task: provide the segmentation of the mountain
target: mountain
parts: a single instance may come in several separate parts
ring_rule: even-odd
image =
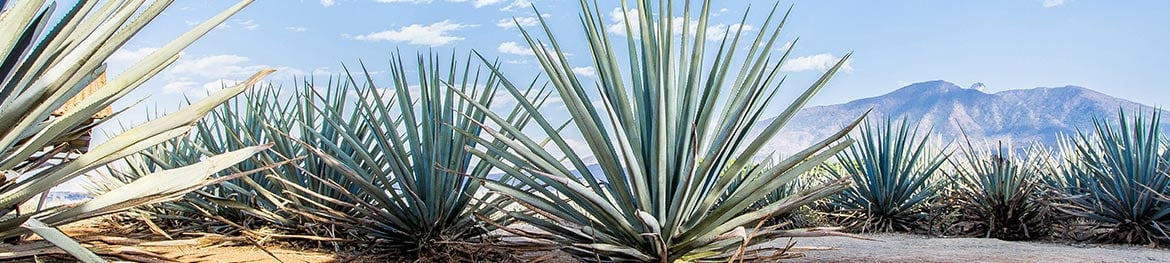
[[[912,84],[884,95],[856,100],[841,104],[805,108],[793,118],[765,148],[765,154],[770,150],[782,155],[796,152],[813,143],[828,136],[872,107],[869,121],[882,120],[887,116],[921,122],[923,128],[932,127],[936,137],[945,142],[962,138],[961,127],[974,142],[989,141],[1002,141],[1021,146],[1034,142],[1054,147],[1059,134],[1074,135],[1078,129],[1088,131],[1092,129],[1094,116],[1116,122],[1118,110],[1124,108],[1128,116],[1133,116],[1140,109],[1146,119],[1154,108],[1149,106],[1103,94],[1086,88],[1074,86],[1009,90],[993,93],[983,92],[983,83],[977,83],[970,88],[963,88],[949,82],[939,80]],[[1163,131],[1170,130],[1170,114],[1162,111]]]

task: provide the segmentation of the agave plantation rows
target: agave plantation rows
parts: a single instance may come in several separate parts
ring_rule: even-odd
[[[168,237],[186,232],[241,233],[249,238],[303,241],[335,249],[366,247],[415,257],[433,252],[460,253],[451,246],[492,242],[516,252],[557,249],[589,261],[698,262],[775,259],[787,256],[784,246],[757,246],[779,238],[842,235],[834,226],[857,232],[915,231],[1021,240],[1090,232],[1092,238],[1135,243],[1170,242],[1166,231],[1170,218],[1170,145],[1153,118],[1120,116],[1119,124],[1097,119],[1095,129],[1070,137],[1059,149],[991,147],[967,140],[946,145],[930,140],[930,130],[906,121],[853,119],[833,135],[785,158],[764,158],[762,148],[821,89],[849,58],[845,56],[787,105],[772,103],[785,79],[779,70],[793,48],[776,48],[789,14],[775,5],[762,17],[760,30],[728,30],[721,38],[709,39],[710,0],[695,5],[645,0],[620,8],[637,11],[638,18],[624,21],[627,39],[611,39],[596,2],[580,1],[582,27],[596,79],[584,79],[574,74],[559,38],[542,19],[536,28],[518,27],[544,72],[533,78],[520,78],[478,53],[392,53],[387,78],[374,78],[365,67],[326,79],[296,79],[291,87],[266,85],[249,88],[271,70],[124,132],[78,156],[63,145],[94,128],[86,120],[175,61],[178,51],[250,2],[246,0],[197,27],[133,67],[62,116],[50,116],[104,70],[101,62],[171,2],[159,0],[140,10],[143,1],[82,2],[39,39],[53,6],[34,1],[22,1],[3,11],[0,42],[8,53],[1,65],[0,168],[12,176],[2,185],[0,237],[18,237],[31,230],[87,261],[102,260],[51,227],[132,208],[114,219],[146,223],[142,230]],[[78,206],[27,209],[33,197],[64,181],[96,169],[88,189],[96,198]],[[570,119],[561,122],[546,115],[549,103],[559,102]],[[584,146],[571,145],[565,134],[580,134]]]

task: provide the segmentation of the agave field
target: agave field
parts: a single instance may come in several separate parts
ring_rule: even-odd
[[[583,261],[684,262],[770,261],[801,256],[789,240],[832,236],[865,239],[869,233],[899,232],[938,236],[1170,245],[1170,140],[1160,128],[1158,110],[1095,118],[1095,128],[1068,136],[1059,147],[1019,146],[970,139],[946,143],[933,138],[931,129],[897,116],[855,116],[838,131],[803,150],[780,157],[762,150],[813,96],[825,88],[850,57],[843,56],[812,83],[786,83],[780,69],[794,49],[778,40],[792,10],[777,5],[741,15],[764,19],[758,30],[728,30],[720,40],[706,39],[712,1],[639,1],[621,6],[641,16],[624,22],[625,40],[610,39],[596,2],[580,1],[581,43],[564,42],[569,32],[554,32],[542,18],[535,27],[517,26],[543,73],[534,78],[509,75],[500,61],[477,52],[392,52],[387,74],[376,78],[363,63],[329,79],[297,78],[289,85],[259,84],[272,70],[262,70],[246,81],[187,103],[186,107],[124,129],[98,145],[78,148],[71,144],[111,118],[94,116],[174,63],[181,50],[252,2],[245,0],[202,22],[90,93],[85,87],[105,72],[104,60],[171,5],[172,1],[83,1],[65,10],[43,1],[0,1],[0,58],[0,169],[6,176],[0,187],[0,259],[17,259],[66,254],[77,261],[184,261],[136,249],[113,249],[181,241],[193,235],[215,237],[258,248],[285,247],[353,255],[373,261],[520,262],[562,259]],[[44,193],[67,180],[87,176],[90,201],[55,206],[41,205]],[[584,80],[569,65],[563,45],[585,45],[597,78]],[[97,240],[62,232],[60,226],[96,217],[106,238]],[[555,120],[544,114],[550,100],[562,101],[569,120]],[[779,88],[800,86],[792,103],[778,103]],[[697,32],[675,32],[672,18],[682,16],[683,29],[696,28]],[[585,144],[571,144],[565,134],[580,134]]]

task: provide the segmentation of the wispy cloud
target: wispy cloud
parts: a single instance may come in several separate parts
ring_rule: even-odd
[[[142,60],[155,51],[156,51],[160,48],[154,47],[142,47],[134,49],[127,49],[125,48],[119,49],[112,54],[107,61],[110,69],[118,71],[123,70]]]
[[[476,27],[476,25],[463,24],[451,22],[450,20],[445,20],[428,25],[414,24],[402,27],[398,29],[382,31],[363,35],[353,36],[352,39],[367,41],[389,41],[399,43],[406,43],[414,45],[422,45],[434,47],[446,45],[456,41],[463,40],[463,37],[456,36],[451,34],[454,31],[472,27]]]
[[[501,11],[508,11],[510,12],[515,11],[530,10],[532,3],[527,0],[514,0],[509,4],[499,9]]]
[[[835,65],[840,59],[839,57],[828,53],[823,53],[814,55],[798,57],[787,61],[780,67],[782,71],[794,72],[815,70],[818,71],[826,71]],[[844,72],[850,72],[853,70],[850,61],[846,61],[842,66],[840,70]]]
[[[233,54],[220,54],[194,58],[192,59],[179,61],[169,72],[179,72],[186,74],[209,78],[235,76],[242,76],[253,73],[267,67],[268,66],[251,64],[251,58]]]
[[[472,3],[475,8],[480,8],[485,6],[497,4],[506,1],[504,0],[476,0]]]
[[[374,2],[385,3],[403,3],[418,4],[431,3],[434,1],[432,0],[377,0]]]
[[[592,67],[573,67],[572,70],[575,74],[586,77],[590,77],[591,78],[596,77],[596,70]]]
[[[1043,7],[1048,8],[1050,8],[1060,6],[1065,4],[1065,0],[1043,0]]]
[[[521,55],[533,55],[530,48],[521,45],[516,42],[508,41],[510,42],[504,42],[500,44],[497,48],[498,52],[506,54]]]
[[[332,6],[336,4],[335,0],[319,0],[320,4],[324,7],[328,7]]]
[[[514,29],[517,23],[521,26],[527,27],[530,26],[534,26],[539,23],[539,19],[533,15],[529,17],[521,17],[509,18],[501,19],[497,21],[496,26],[506,29]]]
[[[296,32],[303,32],[308,31],[308,28],[304,27],[300,27],[290,26],[288,27],[284,27],[285,30]]]
[[[241,28],[242,28],[246,30],[253,30],[257,29],[260,25],[255,22],[254,20],[250,19],[246,20],[237,21]]]
[[[162,91],[166,93],[175,93],[198,97],[219,89],[226,85],[233,85],[262,69],[271,68],[277,69],[277,74],[266,79],[277,81],[289,79],[293,76],[301,76],[308,73],[292,67],[282,66],[274,66],[258,63],[245,56],[234,54],[216,54],[214,55],[185,57],[176,62],[172,67],[165,70],[154,79],[160,82]],[[140,48],[128,50],[120,50],[110,57],[111,68],[126,61],[137,61],[158,48]]]

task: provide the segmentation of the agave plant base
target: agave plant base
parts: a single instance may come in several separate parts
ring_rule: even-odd
[[[897,232],[914,232],[924,230],[922,226],[925,215],[914,216],[898,215],[893,216],[868,213],[864,211],[855,211],[851,212],[845,212],[829,213],[830,221],[840,226],[848,232],[855,233],[874,233]]]

